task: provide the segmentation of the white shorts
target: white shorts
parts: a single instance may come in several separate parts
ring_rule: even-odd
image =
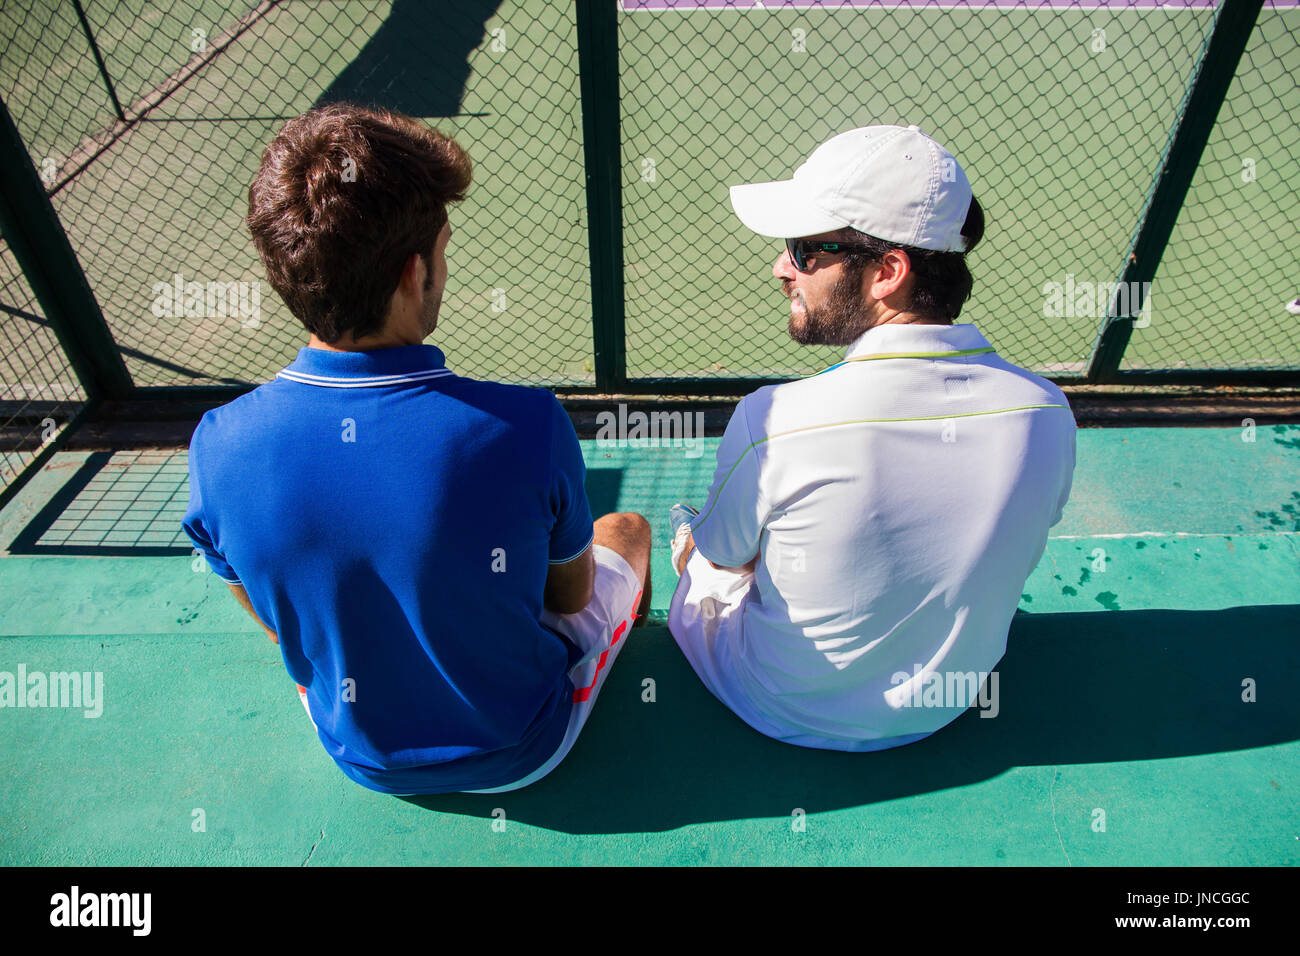
[[[750,724],[748,703],[732,692],[732,683],[727,672],[730,647],[743,639],[743,613],[752,593],[754,572],[739,573],[714,567],[697,549],[692,549],[670,604],[668,623],[671,634],[693,669],[711,693]]]
[[[931,732],[859,741],[831,740],[767,714],[734,676],[739,669],[733,658],[745,647],[743,619],[746,606],[755,593],[753,572],[736,572],[716,568],[695,548],[691,553],[671,602],[668,621],[671,634],[697,675],[712,694],[750,727],[774,739],[797,746],[858,752],[886,749],[923,739]]]
[[[558,748],[549,759],[533,772],[516,782],[485,790],[465,791],[475,793],[498,793],[519,789],[540,780],[558,766],[574,745],[593,708],[616,657],[625,645],[628,632],[633,625],[642,595],[641,583],[627,561],[615,550],[598,544],[593,546],[596,568],[593,598],[581,612],[563,615],[544,610],[541,621],[561,633],[579,646],[583,656],[570,670],[569,677],[574,687],[574,700],[565,734]],[[303,707],[308,709],[305,688],[297,687]]]

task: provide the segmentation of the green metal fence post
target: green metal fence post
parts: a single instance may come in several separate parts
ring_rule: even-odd
[[[621,196],[621,141],[619,103],[618,8],[614,0],[577,0],[576,11],[587,196],[596,387],[599,392],[620,392],[626,385],[626,362]]]
[[[8,172],[0,180],[0,228],[80,382],[91,399],[123,400],[131,396],[133,382],[96,300],[3,99],[0,99],[0,161]]]
[[[1099,328],[1085,378],[1090,383],[1114,382],[1132,333],[1133,323],[1141,311],[1147,283],[1152,282],[1231,83],[1262,6],[1264,0],[1224,0],[1184,99],[1132,240],[1107,315]],[[1123,310],[1118,307],[1121,299],[1129,306]]]

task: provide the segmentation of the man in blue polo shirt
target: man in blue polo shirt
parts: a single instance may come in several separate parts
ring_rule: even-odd
[[[557,766],[575,742],[633,622],[649,606],[649,526],[639,514],[608,515],[593,523],[584,491],[584,464],[572,424],[550,391],[466,379],[447,369],[440,349],[422,342],[435,328],[447,278],[448,204],[461,200],[470,182],[470,159],[454,141],[401,114],[340,105],[320,108],[289,122],[266,150],[250,193],[249,226],[272,285],[310,334],[309,344],[273,381],[203,416],[190,445],[190,502],[183,526],[215,572],[276,642],[324,747],[345,774],[365,787],[392,794],[511,790],[531,784]]]

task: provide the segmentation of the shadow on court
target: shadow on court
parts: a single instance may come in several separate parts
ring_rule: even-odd
[[[1103,763],[1169,758],[1268,746],[1300,738],[1300,660],[1294,631],[1300,605],[1276,605],[1205,611],[1148,610],[1016,615],[1000,674],[1000,714],[991,720],[972,710],[926,740],[894,750],[863,754],[826,752],[777,743],[748,728],[702,687],[665,628],[637,630],[615,666],[588,725],[567,760],[543,781],[519,791],[494,795],[457,794],[406,799],[430,810],[488,818],[500,806],[511,820],[574,834],[664,831],[694,823],[790,815],[797,806],[810,814],[901,798],[982,781],[1019,766]],[[642,702],[643,679],[655,680],[655,703]],[[1256,682],[1257,703],[1243,702],[1244,679]]]
[[[469,55],[483,43],[486,21],[494,15],[502,0],[396,0],[386,20],[351,62],[317,98],[315,106],[340,101],[392,109],[420,118],[459,116],[461,103],[470,72]]]
[[[603,515],[617,511],[624,472],[621,468],[593,468],[586,469],[584,480],[584,486],[592,517],[597,518]]]
[[[22,527],[7,548],[11,555],[66,557],[72,556],[117,557],[180,556],[192,554],[192,545],[179,525],[186,507],[186,464],[174,453],[97,451],[89,454],[64,483]],[[141,464],[142,455],[156,460]]]

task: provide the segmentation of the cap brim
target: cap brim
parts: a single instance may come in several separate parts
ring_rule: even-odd
[[[734,210],[744,225],[759,235],[775,238],[797,238],[811,236],[844,228],[848,223],[817,208],[799,184],[792,180],[730,186],[730,199]]]

